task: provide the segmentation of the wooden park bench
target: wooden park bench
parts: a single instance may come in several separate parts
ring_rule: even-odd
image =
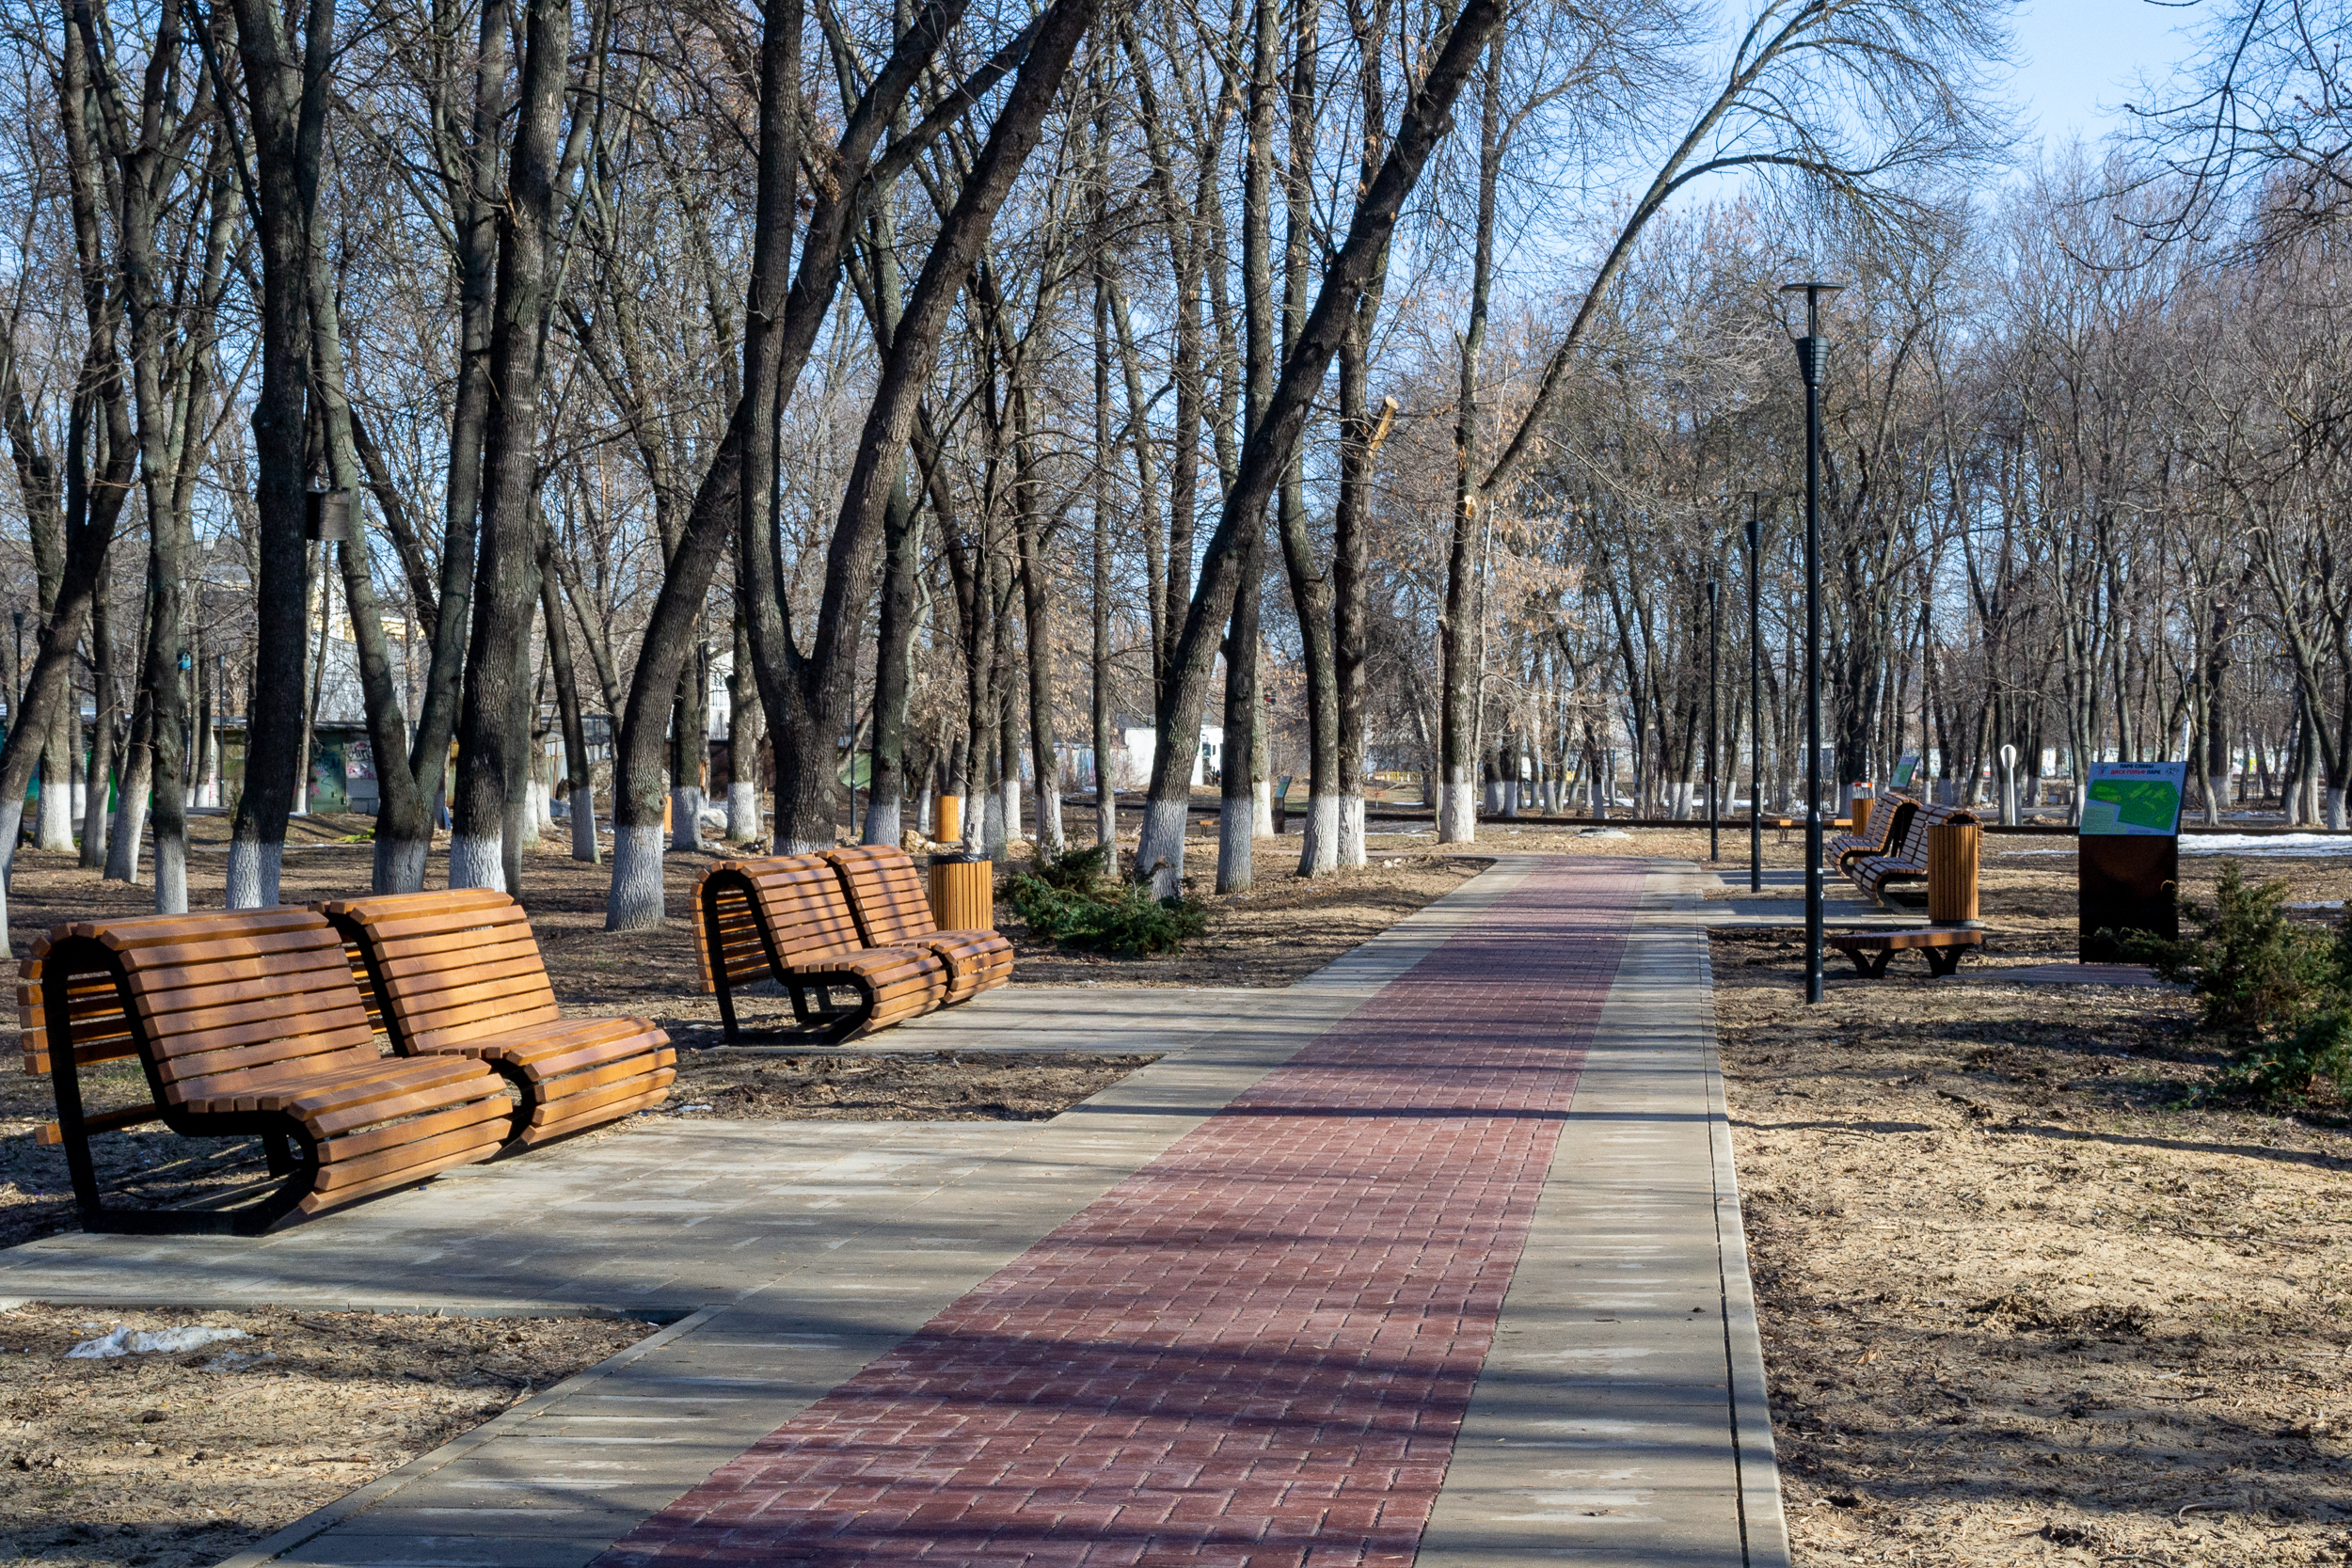
[[[1863,977],[1882,977],[1892,956],[1899,951],[1918,950],[1927,960],[1932,977],[1952,974],[1965,951],[1981,943],[1985,935],[1981,929],[1949,927],[1829,933],[1823,938],[1827,945],[1848,955]]]
[[[1889,796],[1878,800],[1869,815],[1867,828],[1861,834],[1845,834],[1827,841],[1824,847],[1825,864],[1842,871],[1850,860],[1885,854],[1900,842],[1900,836],[1919,803],[1905,798]]]
[[[19,990],[28,1069],[51,1074],[59,1116],[51,1141],[62,1143],[85,1229],[102,1232],[258,1234],[291,1213],[312,1214],[488,1158],[504,1139],[511,1108],[500,1078],[480,1063],[454,1056],[410,1060],[380,1053],[340,936],[315,911],[282,908],[65,924],[37,942],[22,967]],[[275,1187],[234,1206],[146,1210],[109,1208],[102,1200],[87,1138],[93,1132],[159,1118],[186,1137],[259,1137]],[[145,1070],[151,1105],[89,1116],[83,1111],[80,1067],[135,1055]]]
[[[561,1015],[533,934],[522,907],[502,891],[464,889],[333,900],[315,906],[346,942],[353,967],[396,1052],[405,1056],[453,1056],[480,1060],[499,1073],[517,1095],[507,1141],[519,1150],[663,1103],[675,1078],[675,1053],[665,1032],[641,1017],[564,1019]]]
[[[931,951],[946,964],[950,976],[946,1004],[959,1004],[984,990],[1009,984],[1015,962],[1011,941],[993,929],[941,930],[936,927],[923,877],[907,852],[895,847],[868,846],[829,850],[824,856],[839,873],[862,939],[872,947],[915,947]]]
[[[1928,875],[1928,830],[1940,825],[1976,824],[1979,819],[1965,807],[1923,803],[1910,814],[1904,825],[1899,848],[1890,853],[1852,858],[1842,863],[1841,870],[1859,889],[1884,903],[1888,888],[1899,883],[1925,880]]]
[[[947,997],[951,975],[944,958],[921,946],[866,946],[837,872],[823,857],[806,855],[722,862],[706,871],[696,886],[693,922],[697,958],[705,990],[718,998],[725,1038],[734,1043],[741,1035],[731,992],[742,986],[772,979],[791,997],[799,1037],[830,1045],[937,1009]],[[853,997],[846,1006],[838,998],[845,990]]]

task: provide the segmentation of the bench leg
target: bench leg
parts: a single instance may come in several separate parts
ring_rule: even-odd
[[[714,965],[719,971],[717,976],[716,994],[723,1023],[723,1037],[728,1044],[739,1043],[740,1031],[732,997],[731,988],[723,965]]]
[[[1955,945],[1942,948],[1929,947],[1920,949],[1929,963],[1931,977],[1948,976],[1954,974],[1965,948]]]
[[[275,1177],[289,1177],[294,1169],[294,1157],[286,1137],[280,1132],[271,1132],[260,1135],[268,1173]]]

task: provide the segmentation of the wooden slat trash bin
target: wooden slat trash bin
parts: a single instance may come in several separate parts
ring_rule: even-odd
[[[828,1045],[934,1010],[945,1003],[952,978],[945,959],[917,944],[866,946],[834,865],[817,854],[718,863],[697,883],[692,918],[703,987],[717,997],[725,1038],[732,1043],[741,1037],[732,992],[744,985],[773,979],[790,994],[798,1027],[789,1033]],[[839,998],[846,990],[854,996],[846,1006]]]
[[[1937,824],[1928,832],[1928,918],[1931,926],[1973,928],[1980,926],[1979,895],[1982,828],[1972,822]]]
[[[501,891],[454,889],[329,901],[316,906],[344,940],[393,1048],[406,1056],[453,1055],[484,1061],[512,1085],[517,1098],[508,1139],[517,1148],[536,1146],[660,1105],[675,1078],[675,1053],[665,1031],[640,1017],[564,1018],[560,1013],[533,932],[520,905]]]
[[[993,863],[984,853],[937,854],[930,858],[928,876],[929,919],[938,930],[993,930]]]
[[[53,1075],[61,1141],[86,1230],[135,1234],[258,1234],[294,1212],[308,1215],[427,1180],[442,1170],[489,1158],[505,1139],[511,1105],[501,1079],[482,1063],[459,1057],[406,1059],[379,1053],[341,936],[313,910],[280,908],[69,923],[36,942],[19,994],[43,1020],[36,1052]],[[147,1117],[83,1114],[79,1067],[135,1054],[142,1063],[155,1111],[172,1131],[192,1137],[259,1136],[274,1187],[232,1194],[221,1206],[151,1210],[110,1208],[103,1201],[87,1140],[91,1132]]]
[[[984,855],[934,855],[928,892],[924,876],[903,851],[891,847],[868,846],[825,852],[840,875],[862,937],[869,946],[915,946],[934,953],[949,969],[950,980],[946,1002],[952,1006],[1009,981],[1014,965],[1011,942],[993,928],[993,864]],[[942,870],[948,874],[943,890]]]

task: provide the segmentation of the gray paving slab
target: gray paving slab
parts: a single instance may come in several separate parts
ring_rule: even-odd
[[[1644,906],[1597,1025],[1529,1238],[1417,1561],[1419,1568],[1499,1568],[1565,1561],[1614,1568],[1786,1568],[1788,1557],[1712,1021],[1712,983],[1705,935],[1694,923],[1705,871],[1663,863],[1649,878]]]

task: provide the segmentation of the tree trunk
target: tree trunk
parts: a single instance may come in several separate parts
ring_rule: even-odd
[[[87,752],[79,863],[84,869],[100,869],[107,865],[108,801],[118,715],[115,706],[115,658],[106,594],[102,591],[93,603],[91,624],[93,717]]]
[[[759,806],[758,773],[759,753],[764,741],[764,715],[759,704],[747,629],[739,605],[733,623],[733,657],[728,681],[730,705],[729,734],[728,842],[745,846],[760,839],[764,826]]]
[[[515,145],[509,167],[509,198],[500,214],[500,254],[489,356],[492,399],[484,456],[484,503],[467,686],[460,712],[458,772],[453,813],[449,886],[502,888],[513,895],[507,849],[510,783],[521,777],[521,752],[529,743],[524,678],[532,623],[537,610],[540,518],[535,504],[542,355],[554,259],[551,250],[572,13],[564,0],[526,0]]]
[[[172,748],[163,745],[151,695],[143,690],[135,700],[115,810],[108,837],[105,879],[135,885],[152,781],[159,765],[159,752]],[[98,784],[98,800],[103,801],[103,781]]]
[[[304,745],[308,600],[306,401],[310,371],[310,244],[316,211],[333,30],[332,0],[313,0],[298,55],[280,9],[267,0],[233,0],[253,154],[262,266],[261,384],[252,421],[257,478],[256,622],[244,784],[231,833],[226,901],[230,909],[277,906],[287,819],[294,806]]]
[[[552,564],[550,543],[544,542],[541,567],[541,609],[548,661],[555,689],[562,730],[565,765],[564,785],[570,823],[573,859],[600,864],[601,857],[595,805],[592,767],[588,757],[582,712],[567,627],[563,611],[560,582]]]
[[[1470,647],[1472,621],[1480,615],[1484,588],[1472,561],[1479,509],[1474,486],[1478,450],[1480,368],[1492,288],[1494,235],[1500,158],[1500,105],[1502,67],[1499,45],[1486,66],[1483,83],[1480,151],[1470,312],[1460,347],[1454,443],[1457,472],[1440,639],[1443,730],[1442,744],[1447,790],[1439,813],[1438,842],[1470,842],[1475,839],[1476,817],[1470,805],[1470,776],[1477,752],[1478,672]]]
[[[1288,467],[1313,401],[1390,238],[1402,205],[1448,120],[1454,100],[1501,22],[1500,0],[1469,0],[1436,54],[1376,176],[1360,197],[1347,237],[1327,268],[1318,298],[1276,384],[1265,416],[1249,434],[1203,562],[1200,590],[1191,600],[1169,688],[1158,707],[1158,745],[1136,875],[1150,879],[1163,897],[1180,884],[1191,760],[1196,752],[1216,632],[1226,619],[1237,586],[1240,546]]]
[[[859,637],[854,634],[868,598],[874,551],[907,451],[939,337],[1021,167],[1038,142],[1077,42],[1091,26],[1101,0],[1057,0],[1037,23],[1026,56],[933,243],[883,361],[828,549],[823,590],[809,655],[803,656],[783,615],[783,604],[763,592],[753,626],[763,695],[778,749],[777,838],[779,847],[796,852],[831,845],[837,812],[836,737],[850,729]]]

